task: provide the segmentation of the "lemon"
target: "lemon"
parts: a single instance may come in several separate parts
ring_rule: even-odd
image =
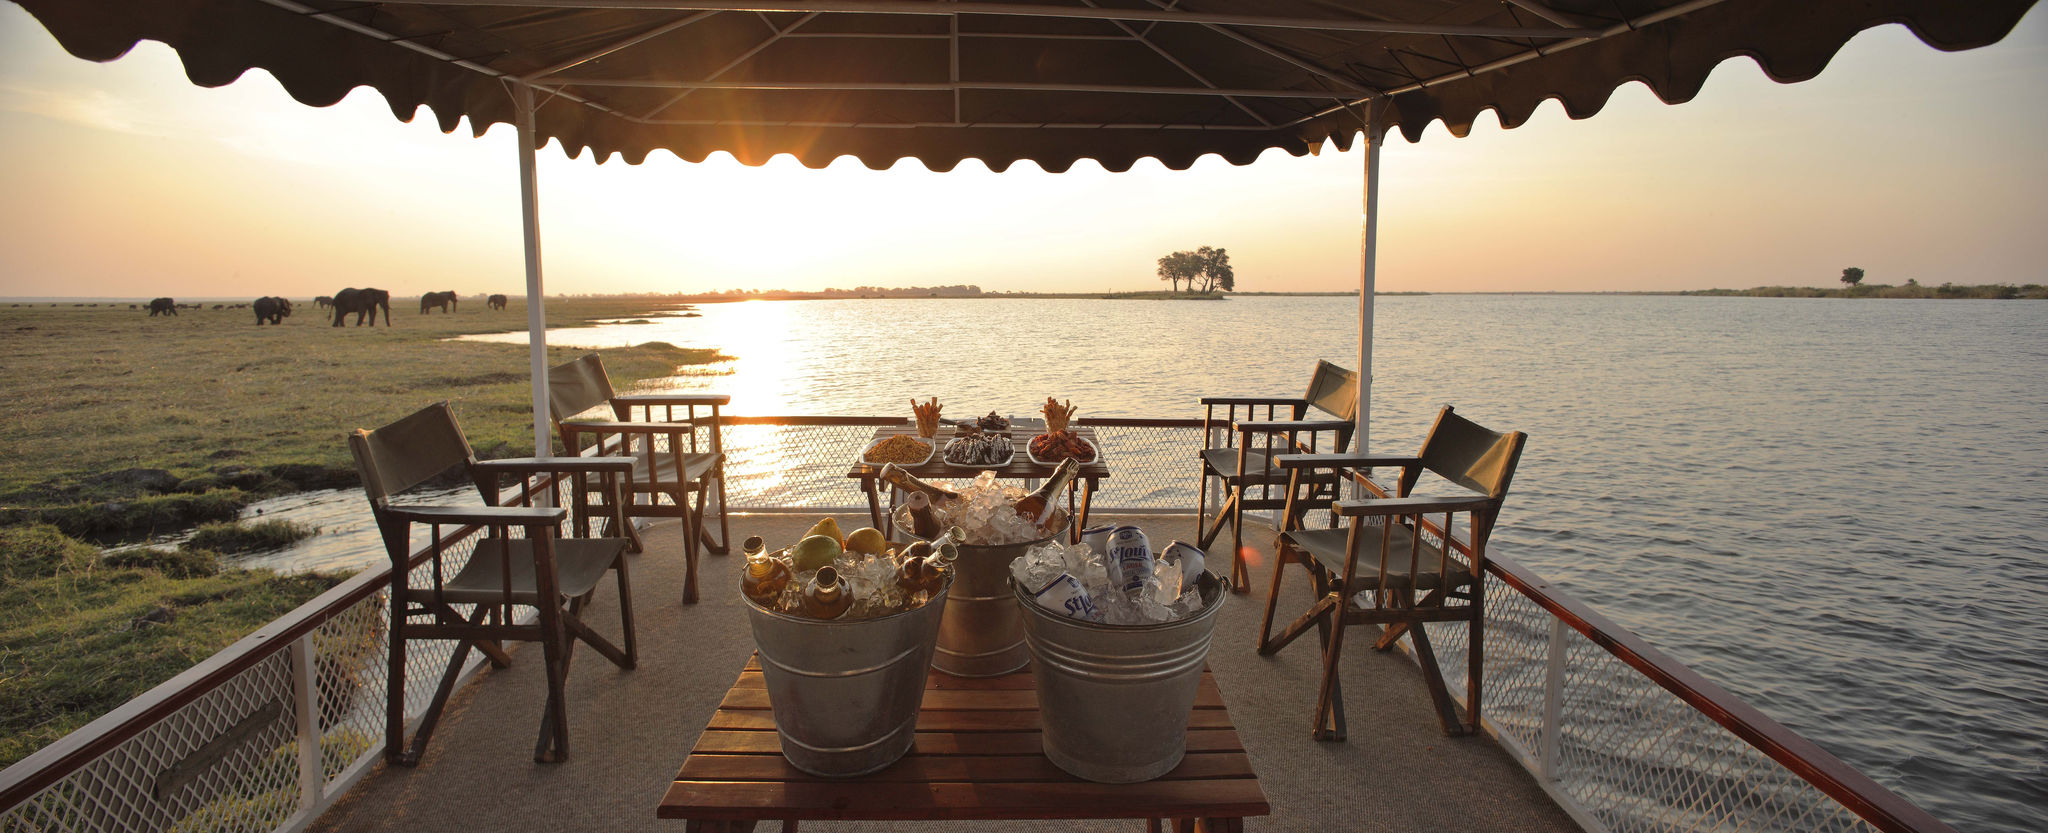
[[[845,537],[840,530],[834,518],[828,517],[819,521],[804,534],[808,536],[821,535],[832,538],[834,542],[843,545]]]
[[[877,529],[870,527],[864,527],[851,532],[846,538],[845,547],[847,551],[871,555],[881,554],[887,549],[888,543],[883,534]]]

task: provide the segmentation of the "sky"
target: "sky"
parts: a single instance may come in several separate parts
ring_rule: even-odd
[[[1505,132],[1487,115],[1466,139],[1433,125],[1419,144],[1391,135],[1383,149],[1378,287],[1383,291],[1640,291],[1835,284],[1845,266],[1866,269],[1866,283],[2045,283],[2048,271],[2048,13],[2037,8],[1999,45],[1943,54],[1894,24],[1859,34],[1815,81],[1779,86],[1745,58],[1723,63],[1693,102],[1668,107],[1638,83],[1621,87],[1599,115],[1574,123],[1551,101],[1525,126]],[[376,92],[361,88],[329,109],[301,106],[260,69],[221,89],[192,86],[170,48],[149,41],[107,65],[72,58],[18,5],[0,7],[0,297],[310,296],[368,284],[405,296],[433,290],[522,293],[524,280],[515,143],[510,126],[442,135],[430,116],[399,123]],[[814,171],[785,156],[755,168],[719,155],[695,165],[658,151],[642,165],[569,158],[551,143],[538,162],[546,291],[577,294],[973,284],[989,291],[1125,291],[1164,288],[1154,272],[1159,256],[1206,245],[1228,250],[1241,291],[1345,291],[1358,287],[1363,165],[1359,151],[1295,158],[1276,151],[1240,168],[1210,156],[1178,173],[1149,160],[1122,174],[1084,162],[1055,175],[1024,162],[999,175],[972,161],[941,175],[911,160],[877,173],[848,158]]]

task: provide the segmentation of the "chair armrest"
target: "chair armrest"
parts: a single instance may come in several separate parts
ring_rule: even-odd
[[[1241,433],[1279,433],[1308,432],[1345,429],[1355,426],[1353,422],[1341,420],[1293,420],[1291,421],[1238,421],[1233,424],[1235,429]]]
[[[696,426],[694,422],[632,422],[577,420],[560,422],[561,427],[566,431],[609,432],[660,435],[693,431]]]
[[[1334,504],[1333,511],[1340,516],[1387,516],[1466,511],[1481,508],[1493,502],[1493,498],[1486,495],[1468,495],[1464,496],[1411,496],[1407,497],[1365,500],[1341,500]]]
[[[417,523],[490,525],[497,524],[530,525],[558,523],[567,517],[567,510],[559,507],[513,507],[408,505],[384,507],[383,513]]]
[[[1204,397],[1199,400],[1201,405],[1291,405],[1300,408],[1306,408],[1308,404],[1307,400],[1297,397]]]
[[[638,405],[726,405],[730,402],[731,395],[707,393],[657,393],[648,394],[616,395],[612,398],[614,402]]]
[[[1406,455],[1356,454],[1329,453],[1325,454],[1292,454],[1276,455],[1271,458],[1273,464],[1282,468],[1361,468],[1407,466],[1419,465],[1421,461],[1418,457]]]
[[[636,462],[634,458],[613,456],[567,457],[551,456],[545,457],[507,458],[477,462],[475,468],[487,472],[520,474],[538,472],[609,472],[630,474]]]

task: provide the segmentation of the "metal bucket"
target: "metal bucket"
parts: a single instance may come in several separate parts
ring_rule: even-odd
[[[873,619],[846,621],[822,621],[775,612],[745,600],[784,757],[796,768],[814,775],[832,777],[858,776],[880,770],[902,757],[911,747],[938,626],[951,579],[928,603],[916,609]]]
[[[931,666],[959,677],[993,677],[1017,671],[1029,663],[1030,653],[1026,646],[1023,623],[1009,589],[1009,564],[1031,547],[1066,536],[1072,519],[1065,508],[1057,508],[1049,525],[1057,530],[1045,537],[1027,542],[992,546],[958,545],[953,592],[947,602]],[[897,529],[913,540],[920,540],[907,531],[908,523],[899,523]]]
[[[1013,590],[1014,603],[1023,613],[1041,715],[1042,751],[1057,767],[1079,778],[1104,783],[1134,783],[1158,778],[1175,768],[1184,756],[1187,729],[1218,612],[1228,594],[1213,574],[1205,574],[1200,584],[1205,608],[1188,619],[1153,626],[1119,626],[1090,623],[1058,615],[1037,606],[1020,586]]]

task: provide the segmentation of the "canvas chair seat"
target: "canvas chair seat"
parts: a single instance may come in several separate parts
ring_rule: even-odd
[[[1437,572],[1438,562],[1434,549],[1425,543],[1415,568],[1416,576],[1411,576],[1408,554],[1414,538],[1413,531],[1405,525],[1395,524],[1389,540],[1389,557],[1385,575],[1381,576],[1377,554],[1381,540],[1379,528],[1368,529],[1361,542],[1366,551],[1361,553],[1358,565],[1359,575],[1352,577],[1344,590],[1345,596],[1379,589],[1433,591],[1446,585],[1455,590],[1472,584],[1472,575],[1463,563],[1453,559],[1444,573]],[[1326,529],[1296,529],[1283,534],[1296,553],[1312,557],[1317,562],[1312,569],[1325,577],[1334,575],[1346,559],[1347,530],[1340,528]]]
[[[525,539],[486,539],[478,543],[475,553],[456,575],[445,582],[441,592],[441,599],[450,604],[494,604],[506,600],[505,564],[510,564],[510,596],[513,604],[538,605],[532,541]],[[561,538],[554,545],[560,595],[574,599],[589,594],[606,575],[628,544],[624,538],[577,539]],[[408,588],[407,601],[425,604],[433,602],[435,595],[433,588]],[[497,549],[503,544],[508,557],[501,557]]]
[[[701,452],[681,454],[681,472],[677,469],[678,456],[667,451],[643,449],[633,455],[635,462],[633,470],[633,490],[637,492],[667,492],[680,488],[686,490],[698,488],[700,481],[722,463],[724,455]]]
[[[1245,474],[1237,474],[1238,452],[1233,448],[1216,448],[1202,451],[1200,457],[1213,475],[1234,483],[1269,483],[1284,485],[1288,480],[1289,472],[1272,464],[1269,455],[1260,451],[1246,451]],[[1303,482],[1332,483],[1338,478],[1327,473],[1317,473],[1312,475],[1304,475]],[[1279,496],[1268,502],[1275,504],[1284,503],[1284,496]]]

